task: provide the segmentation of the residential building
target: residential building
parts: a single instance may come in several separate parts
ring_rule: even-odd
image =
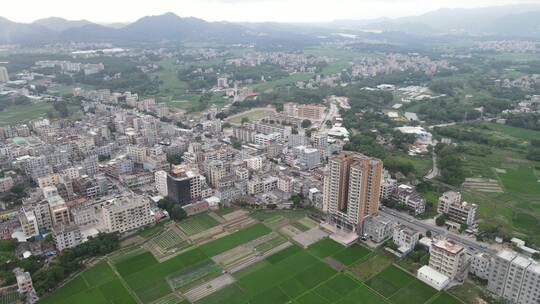
[[[426,202],[424,198],[416,192],[416,189],[412,186],[401,184],[394,190],[390,198],[392,200],[398,203],[404,205],[408,209],[412,211],[416,215],[423,214],[425,211],[425,206]]]
[[[475,226],[476,213],[477,205],[461,201],[461,192],[449,191],[444,193],[439,199],[438,212],[446,215],[450,221],[460,224],[464,224],[470,226]]]
[[[52,221],[52,225],[55,226],[62,224],[70,224],[70,213],[68,207],[65,202],[60,196],[57,196],[49,199],[49,203],[50,213]]]
[[[444,239],[433,243],[430,249],[430,255],[429,266],[450,278],[452,280],[461,280],[464,278],[467,262],[466,252],[464,247],[451,240]]]
[[[298,158],[298,162],[297,164],[300,169],[311,170],[319,166],[321,157],[320,156],[319,150],[312,148],[308,148],[304,146],[298,146],[293,149],[295,154],[296,154]]]
[[[61,251],[68,248],[73,248],[84,242],[83,241],[82,235],[78,225],[72,224],[61,224],[54,227],[52,231],[52,234],[55,245],[58,250]]]
[[[396,224],[394,220],[385,216],[381,215],[377,215],[370,217],[365,221],[364,228],[364,234],[371,240],[376,243],[380,243],[391,237],[394,228]]]
[[[249,169],[256,171],[257,171],[261,170],[263,165],[263,161],[262,157],[254,157],[245,160],[248,168]]]
[[[487,253],[480,252],[471,256],[470,260],[469,269],[469,273],[470,273],[482,279],[488,280],[491,269],[491,259],[492,259],[491,255]]]
[[[390,174],[387,170],[383,170],[383,172],[381,182],[381,201],[388,200],[397,187],[397,180],[392,178]]]
[[[168,197],[173,201],[181,205],[185,205],[202,198],[202,189],[205,179],[198,172],[198,170],[182,166],[174,166],[168,175],[167,180],[167,185]]]
[[[25,236],[30,237],[39,235],[39,227],[38,222],[33,210],[27,207],[24,207],[19,210],[19,213],[18,218],[21,225],[22,230],[25,235]]]
[[[328,206],[329,220],[337,226],[343,228],[353,231],[362,231],[365,219],[378,213],[380,198],[380,184],[383,164],[381,160],[369,157],[359,153],[353,152],[342,152],[338,155],[333,157],[329,160],[328,171],[327,175],[325,176],[326,184],[323,202],[323,206]]]
[[[521,254],[510,250],[502,250],[495,255],[491,263],[491,270],[489,276],[487,290],[492,293],[510,302],[518,304],[533,304],[540,303],[540,263]]]
[[[164,197],[168,197],[167,181],[168,177],[167,176],[167,172],[161,170],[154,173],[155,183],[156,189],[159,194]]]
[[[31,276],[29,272],[25,272],[23,269],[16,267],[13,271],[15,275],[17,283],[18,291],[21,294],[26,294],[33,291],[34,290]]]
[[[124,197],[113,200],[110,204],[103,207],[103,224],[106,232],[116,232],[123,233],[132,230],[137,229],[150,224],[154,222],[155,220],[150,208],[150,201],[142,197],[135,196],[131,197]]]
[[[398,247],[398,249],[401,253],[406,254],[414,249],[418,241],[420,236],[420,232],[414,229],[404,225],[399,225],[394,229],[393,234],[393,241]]]

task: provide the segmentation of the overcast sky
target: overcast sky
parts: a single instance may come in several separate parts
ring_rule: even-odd
[[[440,8],[475,7],[524,3],[540,3],[540,0],[388,0],[1,0],[0,9],[0,16],[19,22],[30,22],[40,18],[55,16],[70,19],[86,19],[91,21],[103,23],[116,22],[130,22],[146,15],[156,15],[168,12],[173,12],[183,17],[192,16],[211,21],[251,21],[306,22],[329,21],[337,19],[364,19],[382,17],[399,17],[420,14]]]

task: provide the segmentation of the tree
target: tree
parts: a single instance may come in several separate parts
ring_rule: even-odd
[[[312,124],[311,120],[307,119],[304,119],[301,124],[302,128],[307,128],[311,126]]]
[[[169,215],[170,215],[171,219],[178,221],[185,219],[187,217],[187,213],[185,211],[181,206],[176,204],[172,209]]]
[[[468,225],[464,223],[463,222],[460,226],[459,231],[461,233],[467,230],[468,229]]]
[[[536,252],[532,254],[532,258],[538,261],[540,261],[540,253]]]
[[[244,124],[249,122],[249,118],[247,117],[242,117],[241,122],[241,124]]]
[[[325,123],[328,128],[330,128],[332,126],[332,122],[329,120],[328,119]]]
[[[167,155],[167,160],[170,164],[174,165],[178,165],[182,163],[183,161],[183,157],[179,154],[175,154],[171,155]]]
[[[436,225],[439,226],[444,226],[446,222],[446,215],[441,215],[436,218]]]
[[[242,148],[242,144],[241,141],[240,141],[236,139],[232,139],[231,142],[231,143],[233,147],[234,148],[240,150]]]
[[[294,206],[296,207],[300,206],[300,205],[302,201],[302,196],[299,194],[293,194],[290,199],[290,201],[292,201]]]
[[[427,232],[426,230],[426,237],[431,238],[432,234],[432,232],[428,230]]]

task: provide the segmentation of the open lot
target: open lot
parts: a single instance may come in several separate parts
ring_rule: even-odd
[[[51,103],[42,102],[40,103],[25,105],[10,106],[4,110],[0,112],[0,126],[22,123],[41,117],[47,117],[47,112],[53,109],[53,107]]]
[[[226,120],[232,123],[239,124],[241,123],[243,118],[247,118],[249,122],[258,120],[266,117],[273,114],[275,110],[268,108],[260,108],[256,109],[252,109],[245,112],[240,113],[230,117]]]

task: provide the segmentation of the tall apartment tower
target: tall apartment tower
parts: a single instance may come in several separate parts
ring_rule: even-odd
[[[339,227],[358,232],[362,232],[365,219],[378,213],[380,198],[380,186],[383,167],[383,162],[378,159],[366,156],[360,153],[352,152],[343,152],[338,155],[331,158],[329,162],[328,170],[325,180],[323,204],[323,209],[326,209],[330,216],[329,220]]]

